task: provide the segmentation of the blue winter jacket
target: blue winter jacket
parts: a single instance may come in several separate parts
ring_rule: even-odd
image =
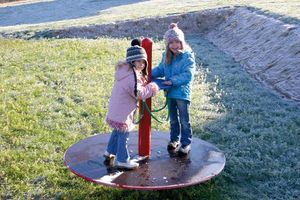
[[[172,86],[168,91],[167,97],[170,98],[180,99],[185,100],[191,101],[191,86],[195,71],[195,62],[194,53],[189,51],[183,51],[183,52],[177,55],[175,59],[172,59],[172,60],[171,64],[166,64],[165,61],[165,53],[163,53],[163,57],[160,63],[157,67],[152,70],[152,78],[165,77],[165,80],[169,80],[172,81],[173,85]]]

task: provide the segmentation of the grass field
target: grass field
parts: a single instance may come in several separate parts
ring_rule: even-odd
[[[124,58],[124,53],[129,42],[128,40],[101,39],[97,40],[47,40],[33,41],[11,40],[1,40],[1,70],[1,146],[0,160],[1,166],[1,197],[5,199],[40,198],[44,199],[66,197],[72,199],[85,199],[88,195],[90,199],[98,199],[100,194],[101,199],[117,199],[121,196],[128,195],[128,199],[145,199],[159,195],[172,197],[175,191],[163,193],[144,193],[115,190],[88,183],[70,173],[63,164],[63,155],[68,147],[81,139],[93,134],[108,132],[109,128],[104,122],[104,118],[107,111],[107,105],[113,81],[114,65],[118,59]],[[215,106],[209,104],[209,98],[203,96],[200,89],[196,94],[205,97],[198,100],[205,103],[210,112],[197,112],[200,121],[205,122],[206,118],[215,117],[216,111]],[[216,196],[212,189],[201,191],[201,186],[199,191],[195,189],[195,194],[204,194],[210,196]],[[155,56],[157,60],[162,49],[162,43],[157,43]],[[167,130],[168,126],[154,123],[153,129]],[[154,102],[154,106],[163,103],[163,95],[161,94]],[[211,187],[212,183],[207,183],[207,188]],[[178,196],[185,197],[183,193]],[[198,118],[193,113],[193,118]]]
[[[204,39],[197,37],[188,37],[189,41],[197,55],[198,68],[194,84],[191,116],[195,136],[212,142],[225,152],[227,159],[225,170],[220,176],[204,184],[179,190],[160,192],[141,192],[112,189],[89,183],[71,174],[63,164],[63,155],[68,147],[81,139],[94,134],[108,132],[109,128],[104,122],[110,90],[113,80],[113,70],[115,62],[123,57],[129,40],[103,38],[96,40],[41,40],[37,41],[1,40],[1,79],[1,122],[1,144],[0,160],[1,198],[6,199],[54,198],[61,199],[151,199],[156,198],[173,199],[258,199],[295,199],[299,194],[299,160],[299,142],[300,110],[294,105],[285,101],[251,79],[247,73],[242,70],[240,66]],[[156,41],[154,51],[157,64],[163,45],[162,41]],[[153,129],[167,130],[169,125],[154,123]],[[163,94],[154,100],[154,107],[163,102]],[[167,113],[161,113],[161,118]]]
[[[193,87],[191,118],[195,137],[209,141],[225,152],[227,161],[224,171],[214,179],[203,184],[177,190],[140,192],[114,189],[90,183],[72,174],[63,164],[63,155],[67,148],[76,142],[91,135],[109,132],[109,128],[104,122],[113,80],[114,65],[119,59],[123,59],[130,41],[126,39],[100,38],[96,40],[74,39],[46,39],[36,40],[0,39],[0,195],[0,199],[211,199],[299,199],[300,155],[300,108],[293,103],[285,100],[251,78],[239,64],[219,50],[204,38],[192,36],[186,38],[196,54],[197,60],[197,71]],[[94,17],[63,21],[47,24],[6,27],[0,27],[0,31],[30,30],[66,27],[68,24],[79,25],[102,23],[123,19],[133,19],[180,12],[185,12],[231,5],[243,5],[252,6],[290,17],[300,18],[299,11],[299,1],[257,1],[253,0],[241,1],[180,1],[176,4],[166,1],[156,0],[121,6],[104,10]],[[154,52],[154,66],[158,63],[164,46],[162,41],[155,41]],[[168,131],[168,124],[159,124],[153,121],[153,129]],[[154,107],[160,107],[164,100],[162,93],[154,99]],[[158,114],[161,118],[167,115],[165,111]]]

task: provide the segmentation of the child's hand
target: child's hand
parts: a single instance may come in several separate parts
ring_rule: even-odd
[[[166,85],[171,86],[172,85],[172,81],[164,81],[163,84]]]

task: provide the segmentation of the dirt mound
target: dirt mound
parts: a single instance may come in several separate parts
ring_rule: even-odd
[[[244,8],[237,8],[230,17],[216,28],[207,34],[207,38],[224,51],[234,57],[236,61],[240,62],[253,77],[271,87],[285,96],[300,103],[300,29],[297,25],[285,24],[278,20],[261,15],[259,15]]]
[[[220,9],[215,9],[178,15],[167,16],[163,17],[151,18],[147,18],[136,20],[131,20],[107,24],[90,26],[82,27],[72,27],[67,29],[59,30],[52,30],[45,32],[36,33],[32,38],[45,37],[68,38],[96,38],[101,36],[120,37],[128,37],[132,38],[135,37],[144,36],[155,38],[159,38],[163,36],[168,27],[170,23],[174,22],[178,22],[179,26],[187,33],[198,33],[205,34],[211,31],[217,26],[222,23],[233,13],[234,9],[232,8],[222,8]],[[23,33],[16,33],[16,37],[17,36],[21,34]]]

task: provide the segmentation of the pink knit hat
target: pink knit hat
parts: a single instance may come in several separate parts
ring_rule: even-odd
[[[168,44],[171,40],[176,39],[182,42],[184,42],[184,34],[181,29],[178,28],[177,23],[171,23],[169,26],[169,30],[165,32],[164,37],[166,43]]]

